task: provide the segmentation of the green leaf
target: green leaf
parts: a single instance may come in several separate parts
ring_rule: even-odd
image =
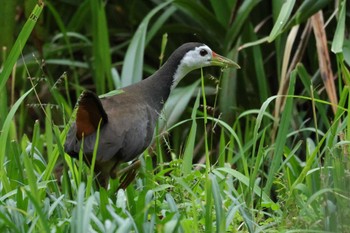
[[[221,24],[222,26],[226,27],[229,23],[231,11],[232,8],[233,10],[233,7],[230,7],[228,1],[225,0],[221,1],[214,0],[210,0],[211,5],[214,11],[216,17]]]
[[[34,207],[39,218],[40,227],[36,227],[40,230],[37,231],[46,232],[50,232],[50,228],[48,222],[47,215],[48,214],[44,213],[43,202],[42,204],[36,195],[35,195],[36,193],[31,190],[32,191],[25,190],[27,195]]]
[[[11,50],[9,55],[4,64],[4,68],[0,74],[0,90],[4,90],[3,89],[11,73],[13,68],[19,57],[33,29],[36,24],[39,17],[43,8],[43,4],[37,4],[30,15],[30,16],[27,20],[18,36],[17,40],[16,40],[14,45]]]
[[[213,171],[215,174],[215,171],[220,171],[226,173],[230,175],[236,179],[240,181],[241,184],[243,184],[248,187],[250,186],[250,177],[245,176],[245,175],[238,171],[231,168],[225,167],[221,168],[218,168]],[[253,192],[258,196],[262,198],[263,201],[268,202],[273,202],[271,198],[267,195],[267,193],[262,190],[255,182],[254,185],[252,188]]]
[[[272,42],[280,33],[282,33],[283,28],[286,24],[290,16],[294,6],[295,2],[295,0],[286,0],[282,6],[277,19],[271,32],[269,36],[268,42]]]
[[[99,0],[90,0],[91,5],[92,27],[93,42],[92,47],[93,59],[92,63],[93,67],[94,79],[97,93],[105,93],[107,89],[112,89],[112,69],[110,52],[108,24],[106,18],[105,9],[103,1]],[[106,88],[106,83],[108,84],[108,88]]]
[[[345,28],[346,10],[346,0],[344,0],[341,2],[339,15],[338,20],[338,22],[332,43],[332,47],[331,48],[332,52],[336,53],[340,53],[343,52],[343,47],[345,35]]]
[[[132,39],[129,46],[125,56],[122,70],[121,79],[121,83],[122,87],[124,87],[142,80],[143,66],[143,61],[145,46],[146,35],[148,24],[152,17],[162,9],[171,3],[173,1],[166,1],[155,8],[145,17],[139,26]]]
[[[209,176],[212,183],[212,190],[214,202],[215,209],[216,215],[216,232],[220,233],[225,231],[225,220],[224,215],[223,204],[220,192],[220,188],[215,175],[211,173],[210,172]]]
[[[325,6],[331,2],[331,0],[316,0],[318,1],[312,0],[304,0],[296,11],[294,15],[292,16],[290,21],[286,27],[287,28],[289,28],[297,24],[300,24],[306,21],[307,20],[318,11],[325,7]]]
[[[121,89],[116,89],[118,90],[113,90],[107,93],[100,95],[99,94],[99,98],[104,98],[109,97],[123,93],[125,92]]]
[[[218,35],[224,35],[225,33],[225,29],[211,12],[200,3],[196,1],[180,0],[175,0],[174,3],[177,7],[185,12],[201,25],[204,28],[208,28],[207,32],[210,33]]]
[[[288,97],[285,104],[281,119],[279,123],[278,133],[276,137],[275,148],[269,171],[268,173],[267,182],[265,187],[265,191],[268,192],[270,191],[273,181],[276,176],[282,160],[284,148],[287,137],[288,132],[290,128],[290,124],[293,114],[292,115],[293,105],[293,97]],[[296,79],[297,71],[293,70],[291,73],[288,94],[288,96],[292,96],[294,93]]]
[[[197,129],[196,116],[199,105],[200,96],[200,92],[198,91],[197,97],[192,111],[191,120],[192,118],[192,123],[190,131],[188,136],[184,153],[182,172],[185,176],[186,175],[191,171],[192,165],[193,155],[195,143],[196,133]]]
[[[0,46],[3,48],[10,49],[12,46],[14,41],[14,37],[16,29],[16,13],[17,1],[0,0],[0,5],[2,6],[0,9],[0,13],[2,20],[0,20],[1,35],[0,40]],[[0,64],[3,62],[2,57],[0,59]],[[4,20],[7,19],[9,20]]]
[[[250,16],[252,11],[255,7],[261,1],[259,0],[247,0],[243,1],[239,8],[237,12],[236,18],[228,30],[225,37],[224,44],[226,45],[224,49],[227,52],[232,49],[233,46],[236,42],[242,30]],[[219,36],[220,40],[222,39]]]
[[[32,88],[29,90],[18,99],[12,107],[5,120],[4,123],[0,137],[0,145],[4,145],[0,147],[0,164],[2,164],[2,166],[0,166],[0,179],[6,191],[7,192],[11,191],[10,190],[8,179],[6,176],[6,173],[4,165],[7,146],[6,147],[8,140],[8,135],[12,121],[16,112],[20,105],[27,96],[32,92],[34,88]]]
[[[350,39],[349,41],[348,39],[344,41],[343,50],[343,56],[344,60],[349,67],[350,65]]]

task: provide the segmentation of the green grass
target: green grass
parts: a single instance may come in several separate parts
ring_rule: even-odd
[[[122,3],[83,0],[74,2],[48,0],[44,6],[31,1],[22,6],[19,2],[1,10],[7,16],[13,15],[15,6],[24,7],[28,20],[20,18],[14,28],[4,27],[4,33],[10,35],[18,31],[18,37],[0,37],[0,45],[11,46],[1,55],[0,91],[0,162],[0,232],[350,232],[350,175],[349,146],[350,142],[349,41],[346,23],[349,19],[346,1],[339,1],[339,7],[330,1],[242,1],[183,1],[130,1]],[[81,159],[74,160],[64,153],[63,144],[70,124],[74,117],[74,102],[84,88],[95,90],[99,95],[137,81],[155,71],[172,50],[184,42],[195,40],[205,42],[216,51],[237,61],[243,69],[222,71],[210,68],[190,74],[173,93],[167,103],[157,127],[154,143],[140,158],[141,166],[134,182],[125,190],[114,192],[120,181],[112,179],[109,191],[95,187],[93,170],[85,165]],[[323,82],[321,75],[325,67],[321,67],[316,46],[317,38],[307,22],[319,10],[323,11],[324,21],[329,23],[324,28],[331,60],[330,67],[336,78],[334,82],[337,102],[331,98],[329,82]]]

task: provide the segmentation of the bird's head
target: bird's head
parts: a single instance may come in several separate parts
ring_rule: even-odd
[[[179,81],[187,74],[193,70],[198,69],[203,67],[214,66],[218,66],[224,68],[241,68],[238,64],[229,59],[218,54],[213,51],[205,44],[197,43],[191,42],[193,43],[187,43],[181,46],[176,50],[174,51],[173,55],[178,55],[179,64],[175,73],[173,86],[176,86]]]
[[[191,71],[192,70],[204,67],[211,66],[219,66],[225,68],[240,68],[240,66],[236,63],[229,59],[220,55],[219,55],[211,50],[208,46],[203,44],[199,44],[198,46],[193,45],[194,47],[186,53],[184,55],[179,65],[185,67]]]

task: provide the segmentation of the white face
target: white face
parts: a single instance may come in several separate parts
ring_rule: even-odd
[[[185,55],[181,62],[180,66],[183,66],[190,70],[190,71],[196,69],[210,65],[210,62],[212,58],[212,51],[208,46],[204,45],[203,46],[197,47],[193,50],[191,50],[185,54]]]
[[[172,88],[174,88],[183,77],[188,73],[193,70],[198,69],[202,67],[210,66],[211,64],[212,56],[213,52],[212,51],[208,46],[205,45],[197,47],[193,50],[188,51],[183,58],[175,74],[173,83]]]

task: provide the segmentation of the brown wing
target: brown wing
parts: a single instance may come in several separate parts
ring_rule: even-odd
[[[78,106],[76,120],[76,137],[80,140],[83,136],[86,137],[92,134],[96,131],[101,120],[101,127],[108,122],[108,118],[106,113],[102,105],[100,100],[97,95],[92,92],[88,91],[84,91],[78,101]]]

